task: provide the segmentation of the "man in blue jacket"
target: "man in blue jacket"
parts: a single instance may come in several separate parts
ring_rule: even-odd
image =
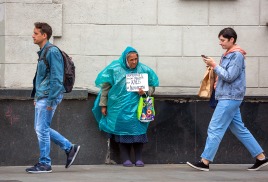
[[[64,63],[62,55],[58,48],[54,46],[46,50],[50,44],[49,40],[52,34],[52,30],[51,26],[46,23],[40,22],[36,22],[32,37],[35,45],[36,44],[40,47],[40,51],[37,52],[39,57],[38,61],[36,74],[33,81],[33,90],[31,96],[34,97],[35,113],[35,120],[34,126],[37,136],[39,144],[40,155],[39,162],[32,167],[26,169],[26,172],[31,173],[47,173],[52,172],[51,164],[50,151],[50,140],[51,140],[66,152],[67,160],[65,168],[69,168],[74,161],[79,151],[80,146],[72,143],[59,133],[51,128],[50,128],[53,116],[57,107],[63,99],[63,94],[65,90],[63,84],[64,67]],[[47,50],[46,56],[46,60],[48,64],[48,68],[44,61],[44,54]]]

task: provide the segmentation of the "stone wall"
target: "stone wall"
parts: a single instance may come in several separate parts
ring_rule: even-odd
[[[220,55],[224,52],[218,44],[218,32],[223,28],[229,26],[234,27],[238,34],[238,44],[247,51],[247,96],[268,96],[268,74],[266,70],[268,62],[268,29],[266,25],[268,21],[268,0],[231,0],[227,1],[207,0],[117,0],[110,1],[104,0],[80,0],[76,1],[70,0],[0,0],[0,87],[13,88],[31,88],[36,65],[38,46],[34,45],[31,37],[33,30],[33,23],[37,21],[45,21],[52,25],[54,37],[50,40],[67,52],[74,58],[77,70],[77,80],[75,86],[95,90],[94,81],[98,72],[113,60],[118,58],[126,46],[130,45],[136,48],[141,56],[141,61],[154,69],[160,78],[160,86],[156,92],[161,95],[196,95],[199,85],[206,67],[199,56],[203,53],[214,58],[219,61]]]

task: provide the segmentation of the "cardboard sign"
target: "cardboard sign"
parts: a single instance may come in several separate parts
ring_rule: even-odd
[[[135,73],[131,74],[127,74],[126,77],[126,87],[127,91],[131,92],[135,92],[139,91],[139,87],[140,88],[145,91],[148,91],[149,90],[148,81],[148,74],[146,73],[141,74]]]

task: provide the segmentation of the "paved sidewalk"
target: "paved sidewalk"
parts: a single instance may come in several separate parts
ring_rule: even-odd
[[[251,165],[239,164],[211,164],[209,172],[198,171],[191,168],[185,164],[148,164],[144,167],[124,167],[120,165],[72,165],[69,169],[65,169],[64,166],[53,166],[53,172],[45,174],[29,174],[25,172],[25,166],[14,166],[0,167],[0,182],[87,182],[85,181],[94,182],[165,182],[191,182],[195,181],[202,182],[208,182],[212,181],[223,182],[232,181],[255,182],[268,182],[268,166],[264,167],[261,171],[249,171],[245,170]]]

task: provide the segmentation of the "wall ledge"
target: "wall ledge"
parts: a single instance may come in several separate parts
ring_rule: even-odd
[[[32,88],[0,88],[0,100],[33,100],[30,96]],[[204,99],[200,98],[195,94],[191,94],[191,93],[187,94],[163,92],[156,92],[153,96],[159,100],[171,100],[175,102],[189,102],[204,101],[208,101],[208,99]],[[91,97],[95,97],[98,93],[99,90],[95,88],[88,88],[90,89],[82,88],[74,88],[72,92],[70,93],[65,93],[64,95],[64,99],[75,100],[87,100],[89,96]],[[244,101],[249,102],[268,102],[268,96],[245,96]]]
[[[29,96],[31,95],[32,88],[0,88],[0,100],[31,100],[33,99]],[[87,100],[88,98],[88,90],[86,89],[78,88],[74,88],[72,92],[70,93],[65,93],[64,95],[64,99],[70,99],[83,100]]]
[[[175,102],[181,102],[179,103],[185,102],[189,102],[204,101],[208,101],[208,99],[203,99],[197,96],[198,95],[194,92],[192,92],[190,91],[189,93],[183,92],[184,93],[180,92],[174,93],[176,92],[170,92],[156,91],[154,95],[154,97],[158,99],[159,100],[171,100]],[[249,102],[268,102],[268,96],[250,96],[246,95],[244,98],[244,101]],[[95,88],[89,88],[88,90],[89,96],[93,96],[97,95],[99,90]]]

